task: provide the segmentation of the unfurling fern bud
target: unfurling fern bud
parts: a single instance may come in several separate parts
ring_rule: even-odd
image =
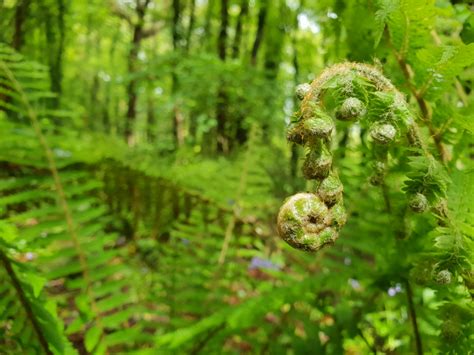
[[[287,199],[281,208],[278,215],[278,230],[281,237],[290,245],[296,248],[308,251],[317,251],[326,245],[331,244],[337,239],[339,229],[344,220],[345,211],[339,205],[333,213],[317,195],[310,193],[299,193]]]
[[[325,138],[331,135],[334,128],[334,123],[329,115],[322,114],[317,117],[310,118],[305,120],[303,125],[304,129],[304,137],[321,138]]]
[[[365,115],[366,113],[366,108],[362,101],[357,98],[353,97],[348,97],[350,98],[345,99],[342,104],[340,108],[336,112],[336,118],[340,120],[348,121],[352,120],[356,120]]]
[[[388,144],[393,141],[396,135],[397,131],[395,127],[391,124],[387,123],[375,123],[370,129],[370,135],[376,144]]]
[[[293,123],[288,127],[287,134],[287,140],[294,143],[302,145],[302,143],[303,145],[305,140],[304,137],[304,132],[301,130],[300,125]]]
[[[461,334],[462,332],[462,328],[459,319],[455,318],[454,319],[448,318],[450,319],[445,320],[441,326],[441,337],[449,342],[453,342],[457,340]]]
[[[414,212],[421,213],[426,211],[428,207],[428,201],[425,195],[424,195],[420,193],[416,193],[410,200],[409,202],[409,206]]]
[[[304,177],[309,180],[320,179],[325,178],[329,173],[331,168],[332,162],[332,156],[330,152],[327,147],[323,146],[320,151],[311,150],[307,155],[304,163],[302,168]]]
[[[441,198],[434,204],[432,208],[434,213],[440,218],[445,218],[443,217],[447,216],[448,210],[447,201],[445,198]]]
[[[349,121],[359,121],[365,129],[369,122],[373,122],[373,118],[382,116],[381,121],[372,124],[370,134],[374,142],[381,146],[372,146],[376,161],[371,182],[376,185],[382,184],[386,173],[385,163],[388,156],[389,143],[396,138],[399,130],[408,136],[408,145],[423,149],[422,143],[417,128],[404,97],[377,69],[371,66],[357,63],[345,63],[325,69],[311,84],[304,84],[297,87],[296,94],[302,102],[297,114],[298,121],[292,124],[288,130],[287,140],[304,146],[307,151],[305,160],[302,167],[304,177],[309,180],[316,180],[316,190],[311,193],[299,193],[286,200],[278,215],[278,228],[280,236],[295,248],[314,251],[332,243],[338,236],[339,231],[346,222],[346,215],[343,202],[343,186],[335,171],[331,152],[336,122],[331,115],[335,111],[335,116],[338,120]],[[413,201],[414,209],[425,209],[428,204],[424,195],[415,196],[418,202]],[[326,99],[330,92],[332,98]]]
[[[296,96],[299,100],[303,100],[303,99],[311,90],[311,85],[307,83],[302,83],[304,84],[297,85],[295,91]]]
[[[431,284],[433,280],[433,269],[435,266],[435,261],[431,259],[423,259],[416,264],[410,271],[410,278],[414,280],[417,284],[423,286]]]
[[[386,171],[386,165],[384,162],[378,161],[374,163],[374,171],[370,178],[370,183],[375,186],[381,185],[383,182],[385,177]]]
[[[452,279],[452,275],[450,271],[448,270],[441,270],[436,274],[435,281],[440,285],[445,285],[450,284]]]
[[[341,182],[337,176],[333,174],[331,174],[323,180],[320,185],[317,192],[321,199],[328,205],[332,205],[341,199],[343,190],[343,186]]]

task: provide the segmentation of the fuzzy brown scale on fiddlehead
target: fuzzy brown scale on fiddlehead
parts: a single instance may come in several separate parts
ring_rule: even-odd
[[[302,168],[304,177],[309,180],[316,180],[316,190],[312,193],[299,193],[286,200],[278,215],[278,228],[280,236],[292,246],[303,250],[316,251],[336,240],[340,230],[346,222],[346,214],[343,202],[343,186],[334,167],[331,146],[336,129],[335,120],[358,122],[369,129],[369,136],[373,143],[373,174],[370,180],[374,185],[382,185],[387,171],[387,156],[390,143],[397,141],[404,134],[407,138],[408,146],[426,152],[414,121],[404,97],[376,68],[368,65],[355,63],[346,63],[333,66],[323,71],[311,84],[303,84],[297,87],[296,94],[301,101],[301,106],[296,115],[298,119],[289,126],[287,140],[305,147],[307,153]],[[425,203],[417,193],[410,205],[414,210],[426,210]],[[332,100],[324,100],[327,92],[332,92]]]

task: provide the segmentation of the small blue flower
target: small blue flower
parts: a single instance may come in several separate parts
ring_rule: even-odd
[[[394,297],[397,294],[402,292],[402,288],[400,283],[398,283],[394,286],[396,287],[390,287],[387,291],[387,292],[390,297]]]
[[[281,267],[276,264],[275,264],[269,260],[260,258],[258,257],[253,257],[250,262],[248,268],[249,270],[260,269],[279,270],[280,268]]]
[[[354,290],[359,290],[361,289],[361,285],[359,281],[355,279],[350,278],[348,281],[351,286]]]

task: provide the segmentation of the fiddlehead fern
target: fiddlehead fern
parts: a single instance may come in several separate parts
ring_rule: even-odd
[[[337,121],[359,122],[363,127],[368,129],[367,139],[372,142],[373,161],[373,172],[370,182],[375,185],[382,185],[386,173],[388,151],[392,143],[406,137],[406,144],[428,156],[429,155],[424,147],[412,114],[404,97],[376,68],[368,65],[355,63],[346,63],[333,66],[325,70],[310,84],[303,84],[297,87],[296,94],[301,101],[301,107],[297,114],[297,120],[291,124],[288,130],[287,139],[292,142],[304,146],[307,152],[303,167],[303,174],[306,179],[316,181],[315,190],[309,193],[299,193],[287,199],[281,208],[278,217],[278,228],[280,236],[293,247],[309,251],[316,251],[336,240],[340,231],[346,220],[343,198],[343,187],[333,163],[331,148]],[[419,191],[414,192],[409,201],[409,205],[414,212],[423,212],[430,206],[421,186]]]

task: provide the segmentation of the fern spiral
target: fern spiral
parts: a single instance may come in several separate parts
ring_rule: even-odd
[[[307,193],[299,193],[287,199],[281,208],[278,217],[278,230],[281,237],[293,247],[309,251],[316,251],[336,240],[346,220],[343,198],[343,187],[333,162],[331,147],[335,134],[337,121],[357,122],[368,129],[368,139],[372,141],[373,161],[373,174],[370,180],[373,185],[382,185],[386,171],[388,148],[403,135],[406,136],[406,145],[423,150],[423,146],[412,114],[404,97],[386,77],[375,67],[357,63],[343,63],[328,68],[310,84],[303,84],[297,87],[296,94],[301,101],[301,107],[297,114],[297,120],[291,124],[288,130],[287,139],[292,142],[304,146],[306,150],[306,158],[303,164],[303,174],[306,179],[316,181],[315,191]],[[428,208],[428,201],[420,187],[411,198],[409,205],[415,212],[422,212]]]

